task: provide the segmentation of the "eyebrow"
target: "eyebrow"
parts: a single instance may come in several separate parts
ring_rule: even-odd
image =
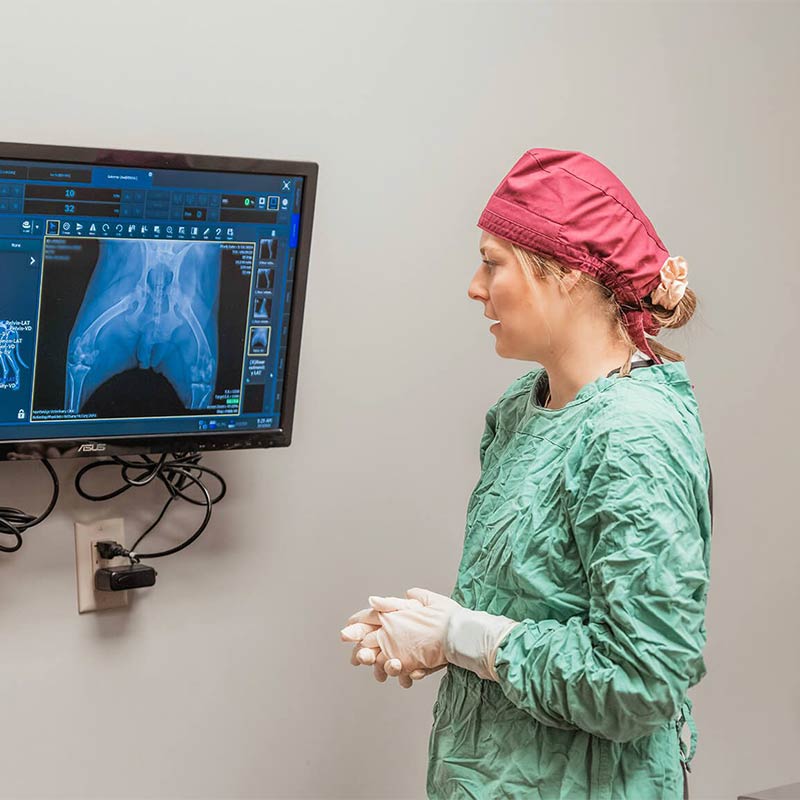
[[[479,251],[482,255],[486,255],[487,246],[484,246],[485,247],[481,247]],[[488,247],[496,251],[490,244]]]

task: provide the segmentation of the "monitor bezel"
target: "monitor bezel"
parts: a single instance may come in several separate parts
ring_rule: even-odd
[[[0,143],[0,159],[32,160],[67,164],[108,165],[124,167],[280,175],[300,177],[304,179],[297,253],[295,261],[293,291],[290,311],[281,408],[281,427],[276,429],[175,434],[129,435],[76,438],[48,438],[0,440],[0,459],[13,460],[111,455],[140,455],[290,446],[292,439],[299,360],[318,171],[317,162],[267,159],[235,156],[82,147],[26,143]]]

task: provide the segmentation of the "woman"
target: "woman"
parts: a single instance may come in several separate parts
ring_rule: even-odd
[[[406,598],[370,597],[370,607],[352,616],[341,638],[355,643],[353,664],[372,664],[379,681],[395,674],[403,686],[447,665],[434,708],[427,783],[429,798],[687,798],[687,774],[696,739],[686,692],[706,674],[703,658],[711,533],[710,472],[697,405],[682,357],[644,334],[682,325],[693,315],[697,298],[687,286],[686,261],[670,257],[650,222],[616,175],[583,153],[538,149],[525,153],[496,189],[480,218],[482,262],[468,290],[492,320],[498,355],[543,364],[515,381],[489,411],[480,447],[481,476],[468,504],[466,535],[456,586],[450,598],[422,589],[408,590]],[[680,736],[684,721],[691,727],[690,753]]]

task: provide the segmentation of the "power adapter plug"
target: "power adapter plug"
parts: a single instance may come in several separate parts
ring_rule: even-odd
[[[152,586],[155,584],[157,572],[152,567],[139,563],[133,563],[129,565],[100,567],[96,570],[94,580],[95,589],[99,591],[121,591]],[[137,557],[117,542],[112,540],[102,540],[94,543],[100,558],[107,560],[119,557],[128,557],[133,560]]]
[[[95,575],[95,589],[99,591],[122,591],[152,586],[155,584],[157,572],[153,567],[139,563],[135,564],[112,567],[103,567],[96,570]]]

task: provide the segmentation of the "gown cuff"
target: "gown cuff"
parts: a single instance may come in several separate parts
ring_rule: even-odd
[[[494,665],[497,650],[501,642],[514,627],[520,623],[509,618],[464,608],[459,608],[452,612],[449,619],[444,642],[444,654],[449,662],[474,672],[481,678],[497,682],[498,678]]]

